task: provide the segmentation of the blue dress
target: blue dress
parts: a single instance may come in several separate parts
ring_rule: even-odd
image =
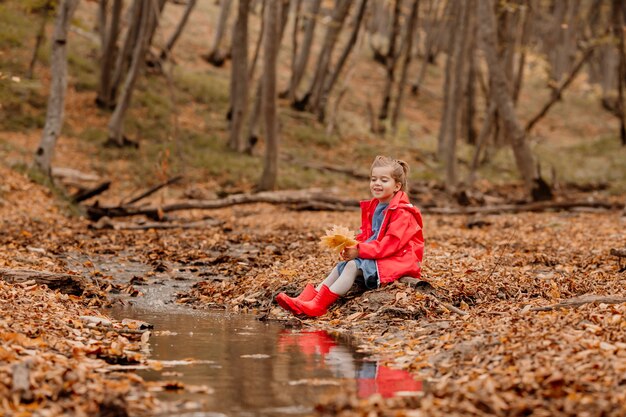
[[[358,269],[362,271],[365,286],[369,289],[374,289],[379,287],[379,280],[376,260],[357,258],[353,259]],[[388,207],[388,203],[379,203],[376,208],[372,221],[372,230],[373,234],[367,241],[367,242],[377,239],[383,221],[386,209]],[[343,271],[347,262],[348,261],[342,261],[337,264],[337,268],[340,275]]]

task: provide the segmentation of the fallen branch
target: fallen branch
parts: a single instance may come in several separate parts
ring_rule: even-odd
[[[112,218],[139,215],[145,215],[151,218],[159,218],[159,213],[165,213],[183,210],[200,209],[200,210],[224,208],[236,205],[256,203],[285,204],[289,205],[293,204],[317,202],[330,203],[347,207],[358,207],[359,201],[330,196],[326,193],[320,190],[298,190],[294,191],[272,191],[249,194],[236,194],[221,199],[176,203],[159,207],[153,207],[143,208],[126,206],[108,207],[101,207],[96,205],[87,207],[87,212],[91,220],[97,220],[105,216]]]
[[[624,208],[624,204],[598,201],[593,202],[585,201],[565,201],[561,202],[547,201],[542,201],[530,203],[488,206],[478,207],[442,208],[426,208],[422,210],[423,213],[432,214],[444,214],[448,215],[461,214],[496,214],[526,212],[538,212],[550,210],[571,210],[579,208],[599,208],[609,210],[619,210]]]
[[[108,190],[111,184],[111,181],[106,181],[92,188],[82,190],[76,193],[71,197],[73,201],[77,203],[83,201],[100,194]]]
[[[12,284],[24,283],[30,281],[48,286],[52,290],[58,290],[64,294],[81,295],[84,291],[88,284],[87,280],[81,276],[58,273],[53,273],[41,271],[18,269],[0,269],[0,279]]]
[[[180,181],[184,177],[180,176],[175,177],[171,178],[164,182],[153,187],[149,189],[137,196],[133,198],[129,201],[124,203],[124,202],[119,206],[131,205],[151,195],[157,191],[165,187]]]
[[[566,308],[576,308],[582,305],[592,303],[617,304],[626,303],[626,297],[611,296],[589,295],[582,296],[565,300],[559,303],[547,306],[530,308],[530,311],[549,311],[557,309]]]
[[[443,307],[449,311],[458,314],[462,316],[469,315],[466,311],[460,309],[448,303],[442,301],[437,297],[435,288],[429,283],[425,281],[410,277],[403,277],[398,280],[401,282],[407,284],[412,287],[417,291],[427,296],[437,304]]]
[[[102,217],[94,224],[90,224],[88,228],[99,230],[109,229],[112,230],[144,230],[157,229],[161,230],[166,229],[196,229],[217,226],[223,224],[223,221],[215,219],[208,219],[186,223],[154,222],[136,223],[114,222],[108,217]]]
[[[140,330],[125,328],[117,328],[113,326],[101,324],[99,325],[87,326],[87,328],[108,332],[111,331],[120,334],[139,334],[143,335],[145,333],[151,331],[147,329]]]

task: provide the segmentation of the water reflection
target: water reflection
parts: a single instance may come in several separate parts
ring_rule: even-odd
[[[340,343],[323,330],[294,332],[286,331],[281,332],[278,342],[279,351],[297,350],[303,353],[307,358],[316,357],[321,359],[321,365],[328,368],[336,378],[343,378],[355,381],[358,396],[364,398],[378,393],[387,398],[392,396],[399,392],[417,392],[422,391],[423,387],[422,381],[416,381],[411,374],[403,370],[393,369],[369,360],[356,353],[347,346]]]
[[[181,363],[158,370],[139,371],[147,381],[176,380],[188,386],[204,386],[209,388],[201,392],[159,393],[160,398],[167,401],[189,401],[197,403],[195,410],[187,415],[210,416],[222,414],[228,416],[296,416],[313,415],[313,407],[321,397],[336,393],[340,386],[352,387],[363,397],[378,393],[388,397],[399,391],[420,391],[421,384],[404,371],[394,370],[371,361],[323,331],[287,331],[278,323],[263,323],[250,316],[193,310],[170,305],[138,302],[136,305],[113,309],[111,313],[118,318],[132,318],[147,321],[155,326],[155,334],[150,338],[151,359],[162,361],[192,360],[192,365]],[[185,415],[178,412],[171,415]]]

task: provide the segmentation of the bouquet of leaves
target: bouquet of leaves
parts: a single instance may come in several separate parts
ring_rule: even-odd
[[[333,225],[332,228],[327,230],[325,236],[321,237],[320,245],[326,248],[336,252],[340,253],[344,248],[354,246],[358,243],[355,239],[354,233],[346,227],[342,226]]]

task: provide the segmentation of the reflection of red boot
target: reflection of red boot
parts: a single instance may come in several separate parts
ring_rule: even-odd
[[[316,317],[324,315],[327,311],[329,306],[333,304],[339,297],[339,295],[332,292],[326,285],[322,285],[321,289],[313,299],[309,301],[304,301],[294,300],[294,303],[301,312],[312,317]]]
[[[294,314],[302,314],[302,311],[298,308],[294,302],[295,300],[302,301],[310,301],[318,294],[314,286],[310,284],[307,284],[303,291],[298,297],[294,298],[288,296],[282,292],[277,295],[276,298],[277,303],[284,309],[293,313]]]
[[[308,356],[311,356],[316,354],[324,356],[335,346],[337,346],[334,339],[323,330],[318,330],[314,331],[306,331],[294,333],[288,332],[281,333],[278,343],[279,351],[283,352],[287,350],[292,346],[296,346],[301,352]]]
[[[322,330],[306,332],[301,332],[297,339],[297,343],[301,351],[306,354],[309,355],[317,353],[323,356],[329,353],[330,349],[336,345],[335,340]]]

